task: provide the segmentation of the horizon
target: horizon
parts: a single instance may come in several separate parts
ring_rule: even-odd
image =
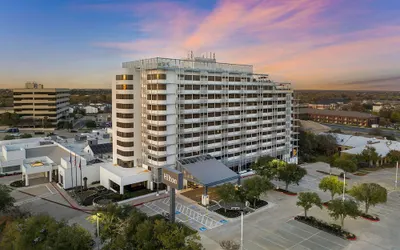
[[[200,1],[166,0],[134,1],[122,0],[114,1],[76,0],[44,1],[39,3],[20,0],[6,0],[0,12],[0,28],[4,32],[0,44],[0,88],[21,88],[26,81],[35,81],[49,88],[110,89],[114,75],[119,73],[122,62],[151,57],[183,58],[190,50],[197,56],[209,51],[216,52],[217,62],[223,62],[254,65],[254,72],[270,74],[272,81],[290,82],[295,90],[376,91],[400,91],[400,16],[400,2],[331,0],[318,2],[311,0],[288,1],[260,0],[208,0]]]

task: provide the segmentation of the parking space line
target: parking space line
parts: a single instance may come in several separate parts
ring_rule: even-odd
[[[258,237],[259,237],[270,242],[275,245],[281,247],[282,249],[286,249],[286,247],[281,245],[281,244],[278,243],[271,239],[269,239],[259,235]],[[285,240],[288,241],[290,243],[287,239]]]
[[[289,248],[286,249],[290,249],[296,246],[297,245],[301,244],[303,242],[308,240],[314,236],[320,233],[321,232],[318,232],[314,234],[307,238],[306,238],[303,240],[297,243]],[[320,247],[322,247],[329,250],[330,249],[323,246]],[[313,243],[315,244],[314,241]]]
[[[328,238],[323,237],[318,234],[314,236],[317,237],[324,239],[324,240],[329,242],[335,244],[344,248],[345,246],[339,243],[335,242],[332,241],[327,239]],[[337,236],[331,235],[335,237]]]

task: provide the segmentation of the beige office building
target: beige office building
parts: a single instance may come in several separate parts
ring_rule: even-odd
[[[37,127],[56,127],[59,122],[64,120],[67,117],[70,98],[70,89],[47,88],[43,88],[43,85],[33,83],[25,84],[25,88],[14,89],[13,92],[14,112],[20,115],[21,119],[25,120],[22,126]]]

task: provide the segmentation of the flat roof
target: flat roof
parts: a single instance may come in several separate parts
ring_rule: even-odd
[[[217,160],[213,157],[209,155],[202,156],[185,159],[179,161],[184,170],[190,175],[194,177],[192,180],[197,182],[202,185],[207,186],[214,186],[218,185],[235,180],[237,180],[240,176],[225,165],[221,162]]]
[[[151,172],[148,170],[140,167],[128,168],[124,168],[117,165],[115,165],[111,162],[107,162],[103,164],[101,164],[101,167],[121,177],[126,177],[132,175],[144,174],[148,174]]]
[[[376,118],[379,117],[368,113],[367,113],[352,111],[332,110],[324,110],[308,108],[301,108],[300,110],[300,114],[314,114],[318,115],[335,116],[351,117],[360,118]]]

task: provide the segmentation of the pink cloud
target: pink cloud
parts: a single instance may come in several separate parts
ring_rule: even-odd
[[[153,2],[130,7],[133,13],[139,15],[139,23],[135,26],[139,32],[143,33],[145,38],[132,39],[132,41],[98,42],[94,45],[120,50],[133,59],[151,56],[161,56],[178,57],[185,56],[189,49],[198,53],[210,51],[216,52],[218,60],[248,64],[254,64],[257,71],[271,74],[275,79],[293,81],[296,87],[303,88],[317,84],[351,81],[363,77],[372,77],[383,72],[390,73],[400,70],[399,65],[394,59],[400,60],[400,26],[388,23],[366,24],[364,28],[352,29],[342,29],[352,24],[352,16],[357,15],[369,17],[375,13],[365,9],[349,12],[339,4],[360,5],[358,1],[350,3],[340,0],[323,1],[307,0],[285,1],[235,0],[220,0],[212,11],[207,12],[192,8],[189,4],[184,5],[171,2]]]

